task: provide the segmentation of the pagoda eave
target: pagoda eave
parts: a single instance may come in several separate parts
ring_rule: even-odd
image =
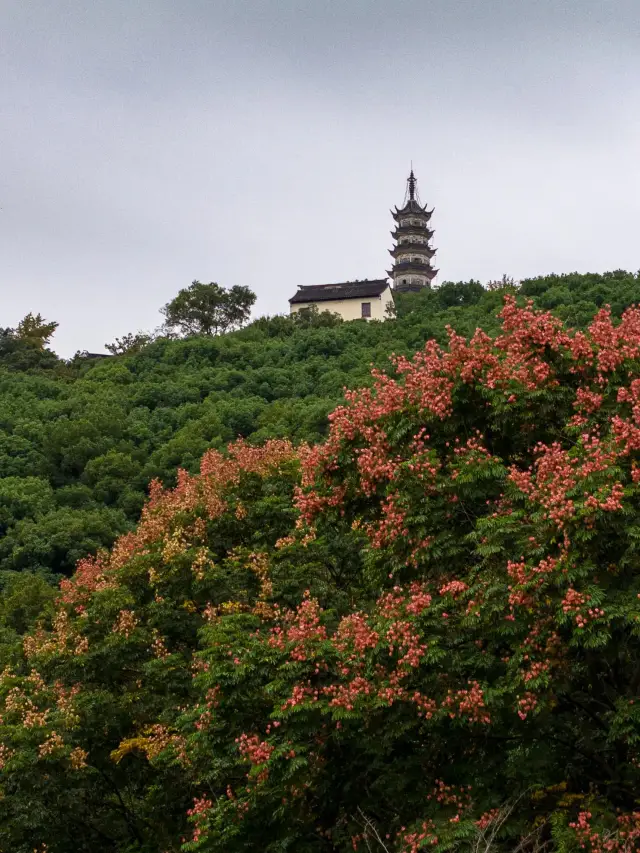
[[[433,270],[433,268],[430,263],[403,262],[393,264],[393,275],[404,274],[427,274]]]
[[[419,234],[410,235],[404,234],[396,236],[392,236],[398,246],[411,247],[409,248],[425,246],[429,249],[432,236],[432,233],[428,232],[422,232]],[[414,240],[408,240],[402,241],[401,237],[415,237],[426,238],[422,241]]]
[[[423,255],[431,259],[435,255],[437,250],[430,247],[425,244],[399,244],[388,252],[394,257],[404,254],[408,254]]]
[[[414,199],[408,202],[403,208],[398,208],[396,204],[394,207],[397,214],[419,213],[427,213],[427,206],[426,204],[423,206]]]
[[[391,271],[387,271],[388,276],[394,278],[399,275],[410,275],[423,276],[432,279],[438,271],[427,265],[411,264],[413,265],[394,265]]]
[[[431,230],[431,226],[428,220],[423,221],[425,222],[406,224],[401,225],[396,223],[394,230],[400,234],[421,233],[426,230]]]

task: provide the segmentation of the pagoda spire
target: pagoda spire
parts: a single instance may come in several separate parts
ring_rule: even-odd
[[[410,173],[408,180],[409,200],[415,200],[416,184],[417,182],[414,173],[412,165]]]
[[[411,164],[409,177],[407,179],[406,184],[406,188],[403,205],[404,206],[411,202],[415,202],[420,203],[420,200],[418,190],[418,182],[414,172],[412,164]]]
[[[419,291],[426,287],[430,288],[438,270],[433,267],[431,261],[436,252],[429,244],[434,233],[429,224],[433,209],[429,212],[426,205],[422,206],[418,193],[416,177],[412,165],[407,182],[403,207],[391,212],[396,222],[396,227],[392,234],[396,245],[389,251],[394,259],[393,268],[387,273],[393,280],[393,287],[397,292]]]

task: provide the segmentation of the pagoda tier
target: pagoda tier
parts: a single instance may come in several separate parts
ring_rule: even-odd
[[[432,248],[426,243],[419,243],[399,243],[392,249],[387,251],[394,257],[397,258],[401,255],[405,255],[409,254],[414,255],[422,255],[431,258],[435,255],[437,250]]]
[[[429,221],[434,211],[434,208],[430,211],[420,207],[410,208],[407,206],[399,210],[398,208],[390,211],[394,220],[399,221],[408,217],[416,220],[425,221]]]
[[[417,180],[414,175],[414,199],[409,198],[405,204],[400,208],[396,205],[391,215],[400,215],[414,213],[420,213],[430,215],[433,211],[427,211],[427,205],[422,206],[415,197],[415,194],[417,190]],[[410,193],[411,189],[408,188],[407,192]]]
[[[393,288],[396,293],[420,293],[421,290],[430,289],[432,283],[426,284],[422,284],[408,283],[404,281],[399,281],[397,285]]]
[[[435,230],[429,228],[424,225],[410,225],[408,226],[398,226],[395,230],[390,232],[390,233],[394,240],[398,240],[403,237],[418,236],[426,237],[430,240],[435,233]]]
[[[430,279],[434,278],[437,271],[431,265],[428,261],[422,262],[411,261],[409,262],[398,263],[394,264],[391,271],[387,271],[389,276],[394,278],[397,276],[409,276],[413,275],[424,276]]]
[[[437,251],[428,244],[434,233],[428,224],[434,210],[427,210],[427,206],[420,203],[417,192],[417,182],[412,169],[407,182],[407,188],[403,207],[390,211],[397,224],[392,234],[395,241],[393,249],[389,250],[395,262],[388,274],[393,280],[395,290],[400,292],[417,291],[430,286],[438,271],[432,267],[431,260]],[[420,238],[420,242],[409,238]]]

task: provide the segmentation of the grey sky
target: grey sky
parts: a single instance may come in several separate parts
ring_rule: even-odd
[[[385,275],[391,243],[389,207],[402,201],[408,164],[413,159],[423,200],[433,206],[439,280],[530,276],[548,272],[640,269],[640,0],[297,0],[0,0],[0,326],[13,326],[30,310],[60,322],[53,348],[66,357],[78,349],[99,350],[118,335],[159,325],[159,308],[194,279],[248,285],[258,293],[257,313],[284,313],[297,285]]]

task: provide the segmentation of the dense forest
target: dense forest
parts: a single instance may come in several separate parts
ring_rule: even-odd
[[[640,311],[640,273],[617,273],[549,276],[512,283],[459,282],[399,298],[395,319],[344,323],[329,314],[261,318],[227,334],[159,337],[114,357],[61,359],[23,336],[0,332],[0,853],[147,853],[271,851],[415,853],[424,849],[501,853],[586,850],[613,853],[640,849],[640,611],[637,563],[640,538]]]

